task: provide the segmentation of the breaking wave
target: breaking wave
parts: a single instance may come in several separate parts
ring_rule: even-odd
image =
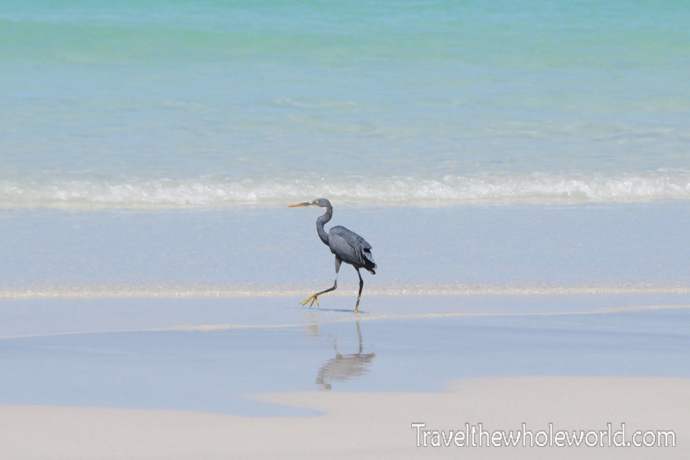
[[[556,174],[536,173],[525,175],[502,175],[498,174],[458,176],[454,175],[426,178],[403,177],[341,178],[260,179],[228,180],[209,178],[106,181],[90,180],[68,180],[32,181],[0,180],[0,209],[39,208],[86,209],[113,208],[140,208],[149,209],[166,208],[229,207],[241,205],[275,205],[316,198],[321,196],[342,202],[381,206],[407,205],[412,206],[542,203],[632,202],[658,200],[690,200],[690,171],[658,171],[652,173],[611,175],[589,174]]]

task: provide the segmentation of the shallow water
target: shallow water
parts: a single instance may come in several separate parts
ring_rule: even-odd
[[[685,202],[619,205],[519,206],[412,208],[407,207],[381,208],[336,207],[333,221],[326,226],[341,224],[363,235],[371,244],[379,269],[374,277],[365,272],[365,293],[399,291],[432,293],[439,288],[525,288],[622,287],[627,289],[688,287],[690,238],[690,209]],[[106,211],[77,213],[52,210],[29,210],[0,213],[0,252],[4,262],[0,267],[0,288],[18,290],[33,288],[75,291],[133,289],[143,292],[161,290],[231,290],[257,294],[294,295],[322,286],[329,287],[335,276],[333,256],[317,237],[314,222],[321,212],[320,208],[248,207],[223,210],[134,212]],[[349,290],[356,288],[357,273],[347,264],[341,269],[339,288]]]
[[[0,340],[0,403],[190,410],[253,416],[314,415],[308,411],[256,402],[245,397],[254,393],[315,390],[384,392],[441,391],[453,380],[466,377],[568,375],[688,377],[688,300],[688,296],[609,296],[595,295],[539,297],[523,296],[369,298],[369,310],[358,316],[327,308],[306,311],[298,308],[298,298],[244,299],[121,299],[0,301],[3,336]],[[676,309],[668,304],[685,304]]]

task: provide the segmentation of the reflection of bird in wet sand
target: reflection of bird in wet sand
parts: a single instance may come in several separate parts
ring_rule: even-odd
[[[359,352],[355,354],[340,355],[337,346],[337,341],[334,345],[336,356],[323,364],[319,370],[316,382],[322,389],[331,389],[331,384],[328,382],[339,381],[343,381],[366,374],[375,356],[375,353],[364,354],[362,336],[359,321],[357,321],[357,328],[359,344]]]

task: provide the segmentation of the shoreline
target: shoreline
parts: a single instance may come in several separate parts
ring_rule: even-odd
[[[0,288],[0,300],[43,299],[89,299],[112,298],[214,298],[259,297],[298,297],[319,288],[315,285],[295,286],[241,286],[231,287],[209,286],[164,286],[156,285],[145,287],[117,286],[44,286],[13,288]],[[527,296],[583,295],[652,294],[690,294],[690,285],[642,283],[598,284],[566,286],[535,285],[527,284],[523,286],[505,285],[504,286],[447,284],[406,285],[402,287],[394,285],[373,286],[367,289],[368,296]],[[329,294],[330,297],[356,295],[358,290],[350,287],[343,287]]]
[[[463,458],[505,458],[508,447],[417,447],[413,423],[426,423],[425,429],[444,433],[461,430],[468,424],[490,430],[544,429],[599,431],[625,423],[630,430],[673,430],[677,446],[654,451],[659,458],[688,458],[690,434],[685,418],[690,409],[690,334],[685,326],[690,315],[690,300],[686,294],[543,295],[539,296],[369,296],[362,315],[353,315],[350,297],[334,297],[317,309],[302,308],[294,297],[182,298],[21,299],[0,301],[0,403],[0,458],[22,459],[186,459],[255,458],[315,459],[320,458],[396,459],[457,458],[461,450]],[[509,447],[510,458],[648,459],[649,447]]]

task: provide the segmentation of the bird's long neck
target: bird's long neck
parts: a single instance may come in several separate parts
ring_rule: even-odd
[[[324,230],[324,225],[331,220],[333,211],[332,207],[328,205],[326,213],[325,213],[317,219],[316,224],[317,231],[320,238],[324,244],[329,245],[329,238],[328,233]]]

